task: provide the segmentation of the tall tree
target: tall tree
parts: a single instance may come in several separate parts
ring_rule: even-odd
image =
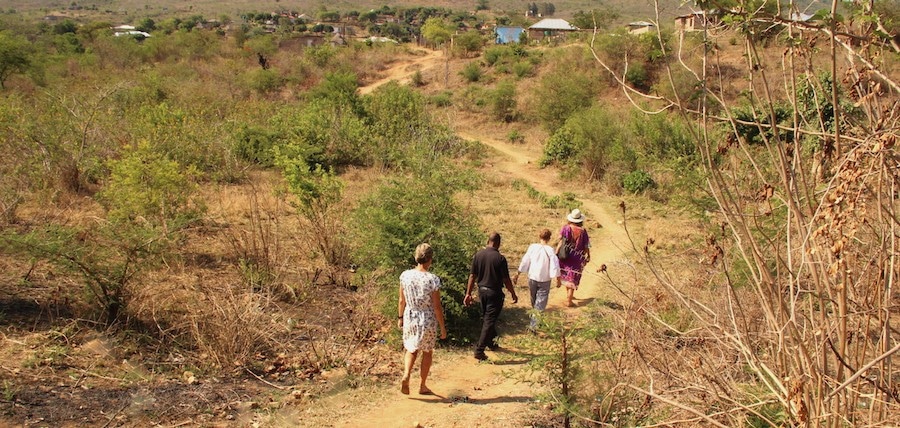
[[[432,17],[427,19],[421,29],[421,33],[423,37],[437,46],[441,45],[449,40],[452,36],[452,32],[442,19],[436,17]]]
[[[7,78],[14,73],[27,71],[31,64],[30,56],[31,52],[30,43],[23,37],[12,34],[6,31],[0,31],[0,89],[5,88],[4,84]]]

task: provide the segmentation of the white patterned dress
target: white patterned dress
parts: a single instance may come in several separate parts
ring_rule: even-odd
[[[404,272],[399,276],[406,302],[406,307],[404,311],[403,332],[403,343],[406,350],[410,352],[423,351],[428,352],[434,349],[437,338],[437,324],[431,295],[436,290],[440,289],[441,285],[439,277],[431,273],[412,269]]]

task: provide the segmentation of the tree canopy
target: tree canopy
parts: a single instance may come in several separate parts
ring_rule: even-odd
[[[8,77],[14,73],[26,72],[32,63],[30,58],[31,52],[30,43],[23,37],[11,34],[5,31],[0,31],[0,88],[4,88],[5,82]]]

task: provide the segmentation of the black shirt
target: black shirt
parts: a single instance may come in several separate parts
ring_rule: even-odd
[[[470,273],[474,275],[475,283],[480,287],[484,287],[499,291],[502,290],[505,280],[510,278],[508,264],[506,258],[500,253],[498,249],[491,246],[488,246],[476,253],[473,259],[472,267]]]

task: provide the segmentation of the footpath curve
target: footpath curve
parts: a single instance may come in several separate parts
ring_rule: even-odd
[[[481,364],[472,358],[471,351],[438,349],[428,384],[437,395],[420,397],[417,393],[418,367],[413,375],[411,396],[400,395],[399,385],[379,385],[347,390],[322,400],[304,416],[296,415],[290,419],[304,426],[403,428],[418,427],[520,427],[539,410],[534,405],[534,398],[541,392],[529,383],[519,381],[510,374],[524,367],[526,360],[497,360],[493,363]],[[540,153],[521,144],[512,144],[478,131],[456,131],[460,137],[481,142],[493,150],[488,160],[493,164],[495,171],[526,182],[538,191],[552,196],[569,191],[577,196],[587,217],[592,243],[592,260],[588,265],[575,301],[588,302],[608,296],[608,289],[597,271],[600,265],[620,258],[627,241],[624,230],[613,217],[612,204],[602,204],[592,195],[558,179],[556,171],[537,168]],[[441,63],[441,52],[433,51],[420,58],[399,63],[387,72],[388,76],[361,89],[361,93],[368,93],[378,86],[392,80],[408,79],[414,72]],[[551,292],[548,309],[577,313],[582,307],[564,308],[565,293],[554,288]],[[527,291],[522,290],[520,281],[520,306],[528,304]],[[400,352],[397,356],[398,383],[400,370]]]

